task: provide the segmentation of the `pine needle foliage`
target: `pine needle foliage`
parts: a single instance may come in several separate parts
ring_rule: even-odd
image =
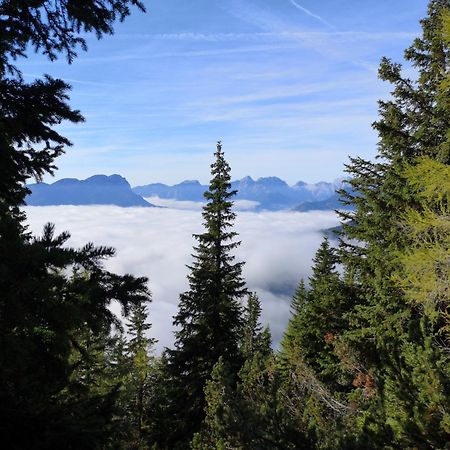
[[[133,305],[148,298],[147,280],[129,275],[119,276],[104,269],[103,261],[115,254],[110,247],[97,247],[90,243],[79,249],[68,247],[69,233],[56,234],[54,225],[46,224],[41,237],[35,238],[27,230],[24,213],[21,209],[28,190],[25,184],[30,176],[40,181],[45,174],[54,174],[56,158],[72,143],[55,128],[63,122],[79,123],[84,120],[80,112],[69,105],[69,85],[63,81],[47,76],[29,83],[25,82],[16,64],[17,59],[25,57],[28,49],[33,48],[53,60],[63,52],[72,63],[78,46],[85,47],[84,32],[93,32],[98,37],[112,33],[115,19],[123,20],[130,12],[129,6],[144,7],[136,0],[42,0],[0,0],[0,335],[0,432],[3,446],[10,449],[98,448],[105,444],[117,397],[111,392],[92,396],[94,377],[90,382],[73,361],[74,352],[83,350],[85,335],[95,340],[109,335],[112,325],[119,326],[119,321],[109,308],[111,301],[118,301],[125,316]],[[91,348],[91,361],[101,357],[99,348]],[[84,381],[90,385],[74,394]],[[85,351],[86,359],[81,358],[80,363],[90,365]]]
[[[384,58],[380,64],[379,77],[392,85],[391,99],[379,101],[379,119],[373,125],[379,134],[379,160],[375,162],[354,158],[347,167],[351,189],[341,192],[345,203],[353,205],[355,212],[342,212],[343,223],[340,254],[349,286],[357,299],[346,313],[349,324],[340,341],[352,356],[355,369],[354,385],[361,394],[358,406],[363,412],[359,422],[379,447],[390,446],[405,448],[444,448],[449,438],[447,414],[449,393],[449,362],[445,349],[441,345],[440,326],[432,309],[419,308],[418,304],[426,302],[426,287],[413,304],[408,298],[415,282],[430,286],[424,271],[409,258],[413,255],[429,268],[430,258],[423,253],[427,247],[413,242],[421,221],[431,219],[422,201],[434,184],[420,161],[428,157],[428,167],[437,177],[439,172],[431,161],[447,166],[450,162],[450,126],[449,90],[444,88],[449,71],[450,51],[445,33],[445,18],[450,4],[449,0],[430,0],[427,17],[421,21],[422,33],[405,52],[405,59],[417,72],[413,79],[405,76],[401,65]],[[414,178],[422,170],[423,182],[417,190],[413,185]],[[404,272],[400,277],[403,283],[399,283],[399,255]],[[439,242],[439,252],[445,249]],[[438,212],[430,202],[434,214]],[[406,169],[418,165],[418,169]],[[418,170],[413,177],[411,171]],[[361,378],[360,373],[369,375]]]
[[[232,199],[236,192],[231,190],[230,167],[224,157],[220,141],[214,154],[215,160],[211,167],[212,178],[205,196],[207,202],[203,209],[205,233],[194,235],[199,244],[195,247],[194,262],[189,268],[189,290],[180,296],[179,310],[174,319],[174,325],[178,328],[175,334],[175,348],[168,351],[169,371],[174,387],[174,403],[178,409],[180,405],[185,405],[175,423],[181,428],[176,441],[188,443],[203,421],[205,403],[204,388],[214,366],[220,358],[237,373],[241,363],[239,340],[242,333],[242,309],[241,300],[247,293],[242,275],[243,262],[235,262],[235,257],[231,252],[241,243],[234,240],[238,233],[231,230],[236,215],[232,210]]]

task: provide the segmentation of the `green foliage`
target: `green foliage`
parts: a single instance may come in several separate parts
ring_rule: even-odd
[[[235,415],[239,408],[235,397],[234,384],[234,376],[228,369],[221,357],[213,369],[210,380],[206,383],[205,394],[207,401],[205,424],[205,430],[194,435],[191,445],[193,449],[199,450],[237,448],[230,441],[234,438],[230,435],[234,432],[241,433],[242,423]]]
[[[292,421],[312,440],[316,448],[326,448],[349,447],[352,438],[354,448],[369,448],[355,443],[355,437],[347,429],[355,428],[356,412],[350,403],[350,396],[355,389],[353,383],[353,369],[348,351],[340,342],[341,335],[349,327],[344,313],[350,308],[352,298],[351,293],[341,280],[336,268],[338,260],[336,252],[326,237],[314,257],[313,274],[309,281],[310,288],[307,292],[303,281],[300,282],[291,304],[291,318],[282,342],[280,356],[280,366],[283,376],[282,392]]]
[[[199,430],[204,417],[204,387],[220,357],[236,374],[241,364],[239,341],[242,331],[242,309],[240,301],[246,293],[245,284],[241,276],[243,262],[234,262],[234,257],[231,253],[240,243],[233,241],[237,232],[229,231],[235,218],[231,199],[236,192],[230,190],[230,168],[224,157],[220,143],[218,143],[214,162],[211,167],[212,179],[205,197],[208,201],[203,210],[205,232],[195,236],[198,241],[189,279],[190,290],[180,296],[179,310],[174,319],[174,325],[179,328],[176,332],[175,349],[167,351],[168,357],[169,381],[172,385],[173,422],[172,447],[186,448],[195,432]],[[181,411],[179,405],[185,405]]]
[[[2,15],[0,23],[0,39],[2,43],[0,62],[0,76],[4,76],[6,72],[21,74],[11,61],[21,57],[26,57],[27,46],[32,46],[36,52],[40,51],[51,60],[55,60],[60,53],[64,53],[70,64],[77,55],[76,50],[77,46],[87,51],[86,41],[83,36],[84,33],[94,32],[98,39],[105,34],[113,34],[113,25],[116,20],[123,21],[130,13],[130,6],[135,6],[141,10],[145,10],[143,3],[138,0],[89,0],[81,2],[76,0],[67,1],[61,0],[45,0],[37,2],[32,0],[2,0],[0,4]]]
[[[80,112],[71,108],[68,104],[68,93],[70,86],[62,80],[54,79],[47,75],[42,79],[29,83],[24,82],[20,71],[14,63],[18,58],[26,57],[26,50],[31,46],[53,60],[62,52],[71,63],[76,56],[76,47],[87,48],[83,34],[87,32],[94,32],[98,38],[113,33],[113,25],[116,19],[122,21],[128,16],[132,5],[144,10],[143,4],[137,0],[92,0],[82,1],[46,0],[37,2],[33,0],[0,0],[0,135],[0,205],[2,216],[7,213],[3,208],[7,205],[11,207],[20,205],[27,191],[23,185],[27,178],[35,177],[39,180],[46,173],[52,173],[55,169],[54,160],[64,152],[64,147],[70,145],[69,140],[57,132],[53,127],[66,120],[75,123],[83,121]]]
[[[405,293],[407,299],[424,307],[425,312],[430,319],[438,320],[440,315],[448,318],[448,313],[450,294],[450,263],[450,166],[442,164],[427,157],[418,159],[417,164],[408,166],[405,170],[405,177],[409,186],[417,199],[417,205],[406,209],[403,215],[401,223],[408,238],[408,246],[397,254],[400,266],[393,275],[398,284]],[[437,311],[441,312],[436,316]]]
[[[302,324],[301,315],[306,305],[308,294],[303,280],[301,280],[292,299],[291,306],[291,316],[286,330],[283,337],[281,344],[280,360],[282,368],[285,370],[289,370],[289,366],[290,362],[301,349],[301,343],[299,341],[302,331]]]
[[[120,379],[118,368],[114,357],[122,335],[119,329],[116,336],[110,333],[106,329],[98,333],[94,333],[84,326],[75,332],[72,342],[73,346],[69,358],[69,362],[72,369],[70,373],[69,382],[59,395],[58,400],[69,409],[76,418],[78,436],[74,439],[78,446],[92,447],[99,446],[109,441],[113,435],[117,437],[119,433],[114,422],[114,417],[121,412],[118,406]]]
[[[240,400],[239,410],[242,414],[241,423],[246,424],[240,427],[243,433],[239,440],[243,449],[285,449],[310,448],[310,443],[305,436],[304,429],[297,423],[293,422],[289,411],[286,407],[286,393],[282,388],[283,379],[275,355],[265,355],[258,353],[245,363],[239,374],[240,382],[237,387],[236,397]]]
[[[236,247],[230,171],[219,142],[203,214],[205,232],[195,236],[198,241],[189,275],[189,290],[180,296],[175,346],[160,358],[151,358],[147,304],[150,300],[145,278],[114,274],[104,269],[103,261],[114,254],[113,249],[89,244],[78,250],[67,246],[68,232],[57,236],[49,224],[38,239],[28,233],[21,208],[27,191],[25,183],[30,176],[39,179],[55,170],[55,160],[71,142],[54,129],[62,122],[82,123],[82,114],[68,105],[68,84],[48,76],[26,84],[13,61],[24,56],[29,45],[54,60],[62,53],[72,63],[78,48],[85,48],[83,33],[112,34],[115,19],[124,20],[133,5],[143,9],[139,0],[38,1],[0,0],[0,293],[0,430],[3,446],[8,449],[99,448],[173,450],[190,448],[251,450],[278,449],[406,449],[447,448],[450,437],[450,304],[449,300],[450,258],[449,198],[450,192],[450,91],[449,86],[450,0],[430,0],[427,18],[422,21],[423,33],[405,53],[405,58],[417,71],[417,78],[405,78],[401,65],[382,59],[379,76],[393,86],[392,97],[379,103],[380,119],[373,125],[380,135],[378,162],[352,158],[348,167],[350,189],[341,192],[344,202],[355,209],[341,213],[343,224],[338,252],[325,239],[316,255],[307,290],[302,280],[292,300],[292,314],[278,355],[272,352],[270,332],[260,325],[261,306],[256,294],[248,295],[245,309],[240,302],[247,294],[240,263],[231,254]],[[129,340],[109,307],[116,300],[128,322]]]
[[[261,307],[259,299],[255,293],[250,293],[247,298],[247,304],[243,316],[243,335],[241,345],[241,349],[242,355],[245,360],[251,359],[255,354],[259,353],[263,355],[267,355],[271,353],[271,336],[269,328],[263,328],[259,321],[261,313]]]
[[[83,120],[81,114],[68,105],[68,84],[49,76],[26,84],[13,61],[24,56],[29,45],[53,59],[63,51],[72,62],[76,46],[85,44],[81,33],[92,31],[99,37],[105,33],[111,33],[114,20],[124,18],[129,14],[128,5],[140,6],[135,0],[65,1],[32,1],[2,0],[0,4],[0,238],[0,366],[0,407],[2,444],[7,448],[98,448],[107,441],[117,397],[116,387],[108,379],[108,365],[105,354],[110,345],[107,341],[112,326],[120,324],[108,307],[112,301],[117,300],[127,316],[131,305],[147,300],[146,278],[136,278],[130,275],[118,276],[104,269],[101,261],[115,254],[113,249],[89,244],[80,249],[68,248],[69,233],[55,234],[53,225],[46,225],[41,238],[33,238],[24,225],[25,216],[20,208],[28,191],[24,184],[30,176],[40,180],[42,176],[55,170],[55,160],[71,142],[54,128],[65,120],[77,124]]]
[[[122,419],[125,421],[128,434],[126,438],[124,448],[136,448],[134,449],[146,448],[146,442],[149,431],[150,424],[147,416],[150,391],[149,385],[152,380],[151,376],[154,369],[154,363],[150,353],[155,342],[155,340],[147,336],[151,326],[148,322],[148,312],[146,303],[139,303],[132,307],[128,324],[128,330],[129,338],[124,349],[124,359],[123,363],[127,369],[127,373],[122,382],[122,402],[123,406]]]
[[[112,248],[97,248],[90,244],[79,250],[63,246],[69,237],[68,232],[55,237],[52,226],[47,226],[41,238],[33,240],[24,236],[12,243],[0,238],[0,246],[3,256],[0,268],[0,287],[2,294],[0,305],[0,342],[2,349],[0,357],[0,386],[1,415],[9,418],[0,424],[3,434],[11,439],[11,446],[43,448],[53,445],[57,447],[71,440],[77,442],[74,435],[83,436],[87,426],[81,419],[87,420],[89,413],[78,416],[73,411],[78,408],[77,403],[64,398],[63,394],[71,383],[74,367],[70,361],[72,350],[77,344],[79,330],[94,335],[108,333],[111,326],[119,323],[108,307],[116,299],[123,307],[125,315],[132,304],[147,299],[146,279],[115,275],[102,268],[101,260],[113,254]],[[70,267],[74,268],[75,276],[69,277],[65,274]],[[105,420],[112,415],[104,412]],[[14,253],[10,252],[13,243]]]
[[[442,13],[442,38],[448,50],[450,47],[450,8],[445,8]],[[440,88],[441,93],[440,100],[446,102],[446,106],[449,107],[449,97],[448,92],[450,88],[450,74],[447,75],[442,81]]]
[[[282,343],[282,359],[288,364],[291,357],[295,358],[297,353],[315,372],[320,379],[338,389],[341,384],[345,385],[349,382],[341,371],[339,359],[334,350],[334,346],[340,335],[347,325],[344,314],[347,310],[350,297],[345,290],[335,266],[338,260],[334,249],[330,247],[329,240],[325,238],[314,259],[313,274],[309,281],[311,286],[307,293],[302,280],[295,294],[291,306],[292,316]]]
[[[285,407],[285,400],[282,396],[282,375],[279,370],[277,360],[270,348],[270,334],[259,325],[260,308],[258,298],[253,294],[248,297],[245,325],[245,330],[242,347],[246,359],[236,379],[234,371],[221,359],[214,367],[211,378],[206,384],[205,393],[207,403],[205,420],[201,431],[195,435],[191,445],[195,449],[238,449],[247,450],[308,448],[309,444],[304,435],[290,420],[289,414]]]
[[[404,78],[400,65],[383,58],[379,76],[393,85],[392,99],[380,102],[380,119],[373,125],[380,135],[379,152],[384,161],[373,163],[355,157],[348,166],[350,189],[341,192],[344,203],[354,206],[355,212],[342,212],[343,224],[339,254],[335,253],[325,242],[316,256],[309,292],[301,283],[293,300],[292,315],[282,343],[280,365],[285,381],[280,390],[285,392],[286,406],[292,417],[314,442],[315,448],[445,448],[449,439],[447,410],[449,406],[448,312],[449,246],[448,242],[449,148],[449,91],[444,88],[448,71],[448,40],[445,33],[448,1],[430,1],[429,16],[422,22],[423,34],[404,54],[418,71],[417,81]],[[339,276],[334,267],[339,262],[343,267],[343,277]]]
[[[450,227],[449,223],[450,167],[427,157],[421,157],[413,164],[405,167],[404,172],[407,183],[416,200],[416,204],[405,209],[400,223],[408,238],[407,246],[396,253],[398,265],[392,275],[392,279],[402,291],[411,308],[420,314],[418,328],[405,346],[403,352],[409,372],[408,387],[417,392],[412,411],[408,405],[401,407],[392,405],[393,418],[392,425],[400,433],[405,434],[405,429],[420,436],[415,439],[423,439],[423,435],[436,446],[440,445],[441,436],[448,436],[450,418],[447,412],[450,389],[450,360],[448,356],[449,341],[450,261]],[[396,380],[390,380],[386,387],[393,399],[406,387]],[[415,427],[410,425],[412,415]]]
[[[171,400],[174,396],[173,386],[170,382],[167,357],[164,353],[161,357],[155,357],[152,362],[148,376],[148,381],[146,385],[145,419],[146,423],[145,438],[147,447],[156,450],[170,450],[173,446],[173,437],[168,431],[173,430],[174,424],[174,406]]]
[[[429,307],[430,290],[435,289],[445,263],[445,226],[438,225],[444,189],[442,174],[450,162],[449,128],[450,116],[448,90],[442,89],[444,76],[448,73],[449,48],[442,32],[443,15],[450,5],[448,0],[433,0],[429,2],[428,17],[422,21],[423,33],[405,53],[405,59],[417,69],[417,80],[405,78],[400,65],[383,58],[380,68],[380,78],[393,84],[392,99],[380,102],[380,119],[373,125],[380,135],[379,152],[384,162],[372,163],[355,157],[348,167],[352,192],[342,192],[345,202],[353,204],[357,211],[341,214],[344,220],[341,253],[347,283],[355,296],[354,305],[345,313],[349,326],[342,334],[338,344],[346,351],[355,374],[354,385],[359,388],[351,395],[361,413],[358,420],[363,434],[370,435],[379,447],[422,448],[444,448],[449,438],[447,423],[449,361],[439,331],[442,325]],[[444,225],[449,220],[442,217]]]

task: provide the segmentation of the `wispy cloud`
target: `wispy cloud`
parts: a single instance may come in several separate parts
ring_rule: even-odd
[[[268,32],[225,33],[196,33],[192,32],[174,33],[165,33],[125,34],[117,36],[120,38],[132,40],[157,40],[180,41],[203,42],[210,42],[257,41],[289,40],[291,39],[328,38],[333,40],[337,39],[349,41],[370,40],[377,40],[378,41],[396,39],[410,39],[416,37],[417,33],[401,31],[364,31],[354,30],[338,31],[335,30],[331,31],[290,31]]]
[[[376,149],[376,136],[370,126],[377,116],[377,99],[389,96],[389,86],[377,81],[376,70],[381,56],[385,55],[396,61],[401,60],[403,49],[420,29],[412,20],[424,14],[426,1],[398,0],[394,2],[359,2],[356,9],[352,2],[315,2],[308,0],[281,1],[249,0],[225,0],[221,2],[193,2],[182,6],[184,14],[175,16],[168,0],[153,0],[152,13],[138,19],[132,15],[127,23],[118,27],[116,35],[99,43],[89,40],[89,53],[82,53],[74,65],[66,67],[64,59],[51,65],[33,55],[24,62],[23,71],[30,74],[50,73],[72,82],[71,103],[86,116],[87,122],[81,126],[66,123],[58,128],[75,143],[59,161],[57,177],[87,177],[93,173],[120,172],[137,185],[156,179],[167,182],[176,182],[187,177],[201,179],[207,175],[211,145],[222,137],[235,162],[233,169],[244,175],[268,175],[272,167],[277,167],[277,175],[294,182],[299,178],[333,178],[339,175],[348,154],[372,158]],[[319,19],[331,22],[336,28],[326,26]],[[326,157],[319,156],[318,150],[329,152]]]
[[[292,5],[299,10],[303,12],[309,16],[319,21],[325,25],[331,28],[335,28],[335,27],[319,15],[315,14],[311,11],[308,9],[304,7],[294,0],[289,0]]]
[[[199,107],[204,108],[208,106],[218,106],[255,103],[269,101],[278,101],[282,99],[302,97],[314,94],[322,94],[339,89],[351,92],[360,87],[367,89],[367,80],[353,76],[343,79],[339,79],[306,83],[307,82],[300,82],[270,87],[262,91],[260,90],[242,95],[233,95],[211,98],[207,100],[195,101],[188,106],[193,107]],[[286,105],[283,107],[289,109],[291,105]],[[304,106],[304,104],[299,105],[295,105],[295,107]]]

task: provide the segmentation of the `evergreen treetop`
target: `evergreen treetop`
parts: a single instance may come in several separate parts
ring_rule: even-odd
[[[299,353],[301,349],[299,345],[298,339],[300,335],[302,324],[300,319],[302,312],[305,308],[308,300],[308,294],[303,279],[301,279],[292,299],[291,304],[291,315],[281,343],[281,350],[280,354],[281,358],[281,362],[283,369],[286,369],[292,356],[292,353]]]
[[[231,190],[230,171],[219,141],[215,155],[215,160],[211,167],[212,178],[208,190],[205,194],[207,202],[203,210],[205,233],[194,235],[199,244],[195,247],[194,262],[189,268],[189,290],[180,296],[179,310],[174,319],[174,324],[177,328],[175,335],[175,348],[168,351],[168,365],[174,387],[173,394],[175,400],[174,404],[177,410],[180,404],[190,405],[180,412],[183,417],[175,422],[181,425],[176,441],[187,444],[195,432],[199,430],[204,417],[204,409],[205,403],[204,388],[214,366],[221,357],[237,375],[241,362],[239,343],[242,332],[242,311],[241,300],[247,292],[242,275],[242,262],[235,262],[235,256],[230,253],[240,244],[232,239],[238,234],[230,229],[235,218],[231,198],[237,193]]]
[[[245,360],[251,360],[258,352],[265,356],[271,353],[271,334],[268,326],[264,328],[260,325],[261,305],[258,296],[254,293],[250,293],[247,298],[247,305],[246,305],[243,317],[243,334],[241,347],[242,355]]]

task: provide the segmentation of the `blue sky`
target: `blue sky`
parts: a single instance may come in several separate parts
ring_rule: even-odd
[[[376,152],[376,135],[370,127],[377,116],[377,99],[388,96],[389,86],[377,81],[377,67],[382,55],[401,62],[403,51],[420,32],[419,21],[427,12],[425,0],[206,0],[146,0],[147,14],[136,12],[124,23],[116,25],[116,35],[99,40],[88,37],[89,52],[82,54],[70,67],[63,59],[51,64],[41,56],[32,56],[21,64],[27,79],[47,73],[72,83],[71,104],[83,112],[88,122],[75,126],[64,124],[60,128],[75,144],[58,162],[59,169],[55,178],[71,177],[84,178],[97,173],[120,173],[134,185],[159,181],[173,183],[186,179],[208,180],[210,164],[216,141],[221,139],[235,179],[245,176],[278,176],[289,182],[329,180],[342,176],[343,165],[351,154],[373,159]]]

